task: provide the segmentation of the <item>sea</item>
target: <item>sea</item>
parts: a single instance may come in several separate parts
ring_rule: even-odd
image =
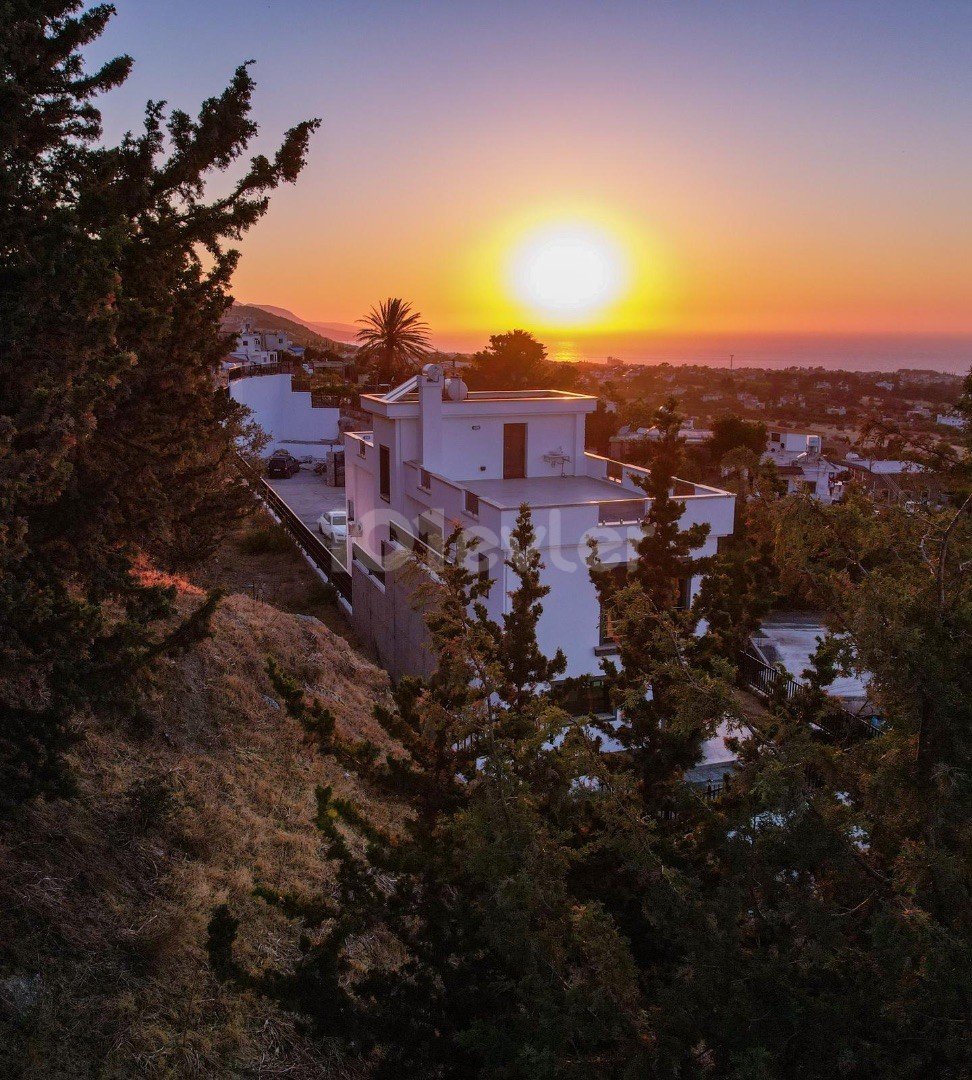
[[[963,375],[972,370],[972,334],[854,334],[850,335],[810,334],[636,334],[578,335],[535,334],[544,343],[551,358],[569,362],[583,361],[605,363],[615,359],[628,364],[692,364],[726,368],[765,367],[821,368],[831,370],[888,371],[918,369]],[[435,345],[443,351],[473,352],[484,347],[488,336],[458,335],[434,335]]]

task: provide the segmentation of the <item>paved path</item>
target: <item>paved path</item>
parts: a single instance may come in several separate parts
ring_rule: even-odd
[[[288,478],[267,478],[268,484],[287,504],[308,528],[318,533],[317,520],[325,510],[346,508],[345,489],[327,486],[322,477],[313,473],[313,466],[304,465],[298,473]],[[344,542],[336,546],[329,545],[342,562],[347,561]]]

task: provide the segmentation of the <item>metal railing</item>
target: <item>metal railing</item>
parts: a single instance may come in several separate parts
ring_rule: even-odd
[[[392,521],[389,525],[389,532],[390,540],[416,555],[429,564],[436,567],[442,566],[445,560],[442,553],[424,540]]]
[[[239,466],[255,494],[270,508],[293,539],[314,565],[321,571],[343,599],[351,606],[352,600],[352,579],[349,571],[314,532],[307,527],[279,495],[245,460],[239,457]]]
[[[759,658],[748,652],[741,652],[737,658],[738,679],[741,686],[768,698],[781,698],[786,701],[792,701],[805,687],[781,670],[766,664]],[[882,726],[878,718],[851,712],[836,699],[832,698],[827,700],[831,707],[814,717],[814,722],[826,736],[840,742],[857,742],[863,739],[869,739],[881,734]]]

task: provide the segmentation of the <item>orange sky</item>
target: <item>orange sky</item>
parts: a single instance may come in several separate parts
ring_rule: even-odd
[[[590,320],[587,330],[694,332],[972,332],[972,217],[967,204],[972,181],[972,81],[966,46],[972,37],[972,5],[944,3],[930,7],[903,2],[691,4],[495,3],[483,8],[434,0],[420,6],[364,0],[354,4],[283,3],[122,0],[102,51],[133,53],[137,73],[106,110],[108,133],[135,124],[144,99],[158,96],[187,108],[223,87],[236,62],[254,57],[261,150],[271,150],[276,133],[302,117],[317,115],[325,120],[298,186],[275,194],[268,216],[245,240],[234,291],[243,300],[281,305],[311,319],[352,322],[387,295],[409,298],[438,332],[489,333],[524,325],[540,333],[556,328],[549,316],[520,302],[509,290],[509,257],[524,235],[546,221],[581,222],[601,228],[623,252],[630,273],[624,295]]]

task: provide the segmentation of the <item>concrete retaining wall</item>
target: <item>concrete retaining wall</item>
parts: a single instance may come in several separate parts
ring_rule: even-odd
[[[429,648],[429,636],[421,610],[416,610],[416,571],[412,568],[386,571],[384,588],[358,562],[352,562],[352,591],[353,599],[352,624],[363,642],[376,650],[378,664],[387,670],[395,682],[403,676],[429,676],[437,666]]]

